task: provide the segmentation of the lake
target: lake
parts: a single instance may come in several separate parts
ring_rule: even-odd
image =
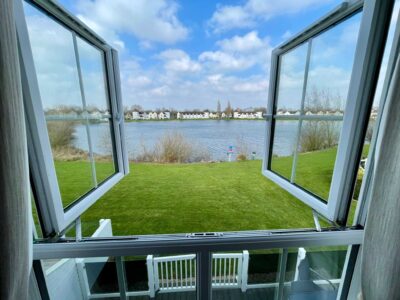
[[[236,159],[236,154],[239,147],[245,148],[249,154],[255,151],[255,158],[261,159],[263,154],[264,148],[265,130],[266,122],[258,120],[187,120],[183,121],[155,121],[129,122],[125,123],[125,135],[127,148],[130,158],[133,158],[140,153],[143,145],[151,149],[164,134],[168,132],[178,132],[184,135],[194,146],[203,149],[207,149],[210,154],[212,160],[219,160],[223,161],[228,160],[227,152],[231,145],[233,150],[232,159]],[[290,155],[292,151],[292,142],[296,134],[297,126],[297,122],[289,121],[281,121],[276,137],[276,142],[275,153],[281,156]],[[108,125],[104,123],[90,125],[90,130],[95,151],[100,154],[104,151],[102,145],[107,131]],[[82,149],[87,150],[86,132],[83,124],[76,127],[76,135],[75,146]]]

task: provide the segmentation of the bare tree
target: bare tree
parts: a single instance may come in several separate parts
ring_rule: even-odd
[[[227,106],[225,109],[225,113],[227,118],[230,118],[232,116],[233,112],[233,110],[231,106],[230,101],[228,101]]]
[[[221,115],[221,105],[219,100],[218,99],[217,106],[217,114],[219,118]]]
[[[309,111],[313,113],[316,113],[320,111],[337,111],[342,109],[343,102],[339,93],[334,93],[327,89],[319,89],[315,86],[312,86],[310,90],[306,93],[304,109],[305,111]]]

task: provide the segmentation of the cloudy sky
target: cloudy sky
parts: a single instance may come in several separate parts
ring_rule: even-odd
[[[173,107],[179,109],[208,108],[215,109],[217,100],[221,101],[222,107],[229,100],[234,107],[266,106],[269,76],[270,54],[273,48],[323,15],[341,2],[336,0],[266,0],[214,1],[210,0],[194,1],[150,0],[58,0],[61,4],[83,21],[119,51],[124,104],[128,106],[139,104],[148,109],[159,107]],[[46,26],[46,21],[32,13],[27,12],[30,31],[36,26],[41,32],[39,36],[45,37],[44,30],[55,30],[53,26]],[[337,34],[337,41],[354,43],[358,28],[350,24]],[[53,33],[52,43],[63,34]],[[36,44],[44,46],[48,37]],[[342,51],[346,51],[346,44],[341,44]],[[66,49],[66,45],[60,45],[60,49]],[[337,77],[345,78],[339,72]],[[341,57],[336,53],[331,57]],[[330,54],[323,49],[326,56]]]

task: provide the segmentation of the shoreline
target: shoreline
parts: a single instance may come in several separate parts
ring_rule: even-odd
[[[158,119],[140,120],[136,120],[124,119],[124,122],[128,123],[135,122],[163,122],[180,121],[184,122],[185,121],[265,121],[265,118],[259,119],[253,119],[249,118],[243,119],[232,119],[224,118],[222,119]]]

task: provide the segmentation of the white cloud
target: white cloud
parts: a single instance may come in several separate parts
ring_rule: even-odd
[[[207,51],[200,54],[199,59],[202,62],[206,63],[211,68],[222,70],[241,70],[248,69],[256,63],[254,61],[250,61],[243,57],[235,57],[231,54],[220,51]]]
[[[164,67],[167,71],[178,72],[197,72],[201,70],[200,64],[192,60],[187,53],[182,50],[178,49],[169,49],[162,52],[158,57],[164,61]]]
[[[214,33],[220,33],[235,28],[245,28],[254,27],[258,20],[267,20],[278,16],[297,13],[305,10],[327,4],[335,0],[328,0],[324,1],[318,0],[304,0],[300,1],[286,0],[273,1],[257,0],[247,0],[245,4],[236,6],[226,5],[218,6],[208,23]]]
[[[174,0],[154,0],[150,1],[144,0],[137,0],[133,1],[127,0],[81,0],[78,5],[78,17],[84,21],[90,27],[109,41],[115,45],[121,46],[121,40],[118,35],[122,33],[130,34],[145,42],[144,46],[150,42],[159,42],[167,44],[172,44],[186,38],[188,34],[188,30],[179,20],[177,16],[178,6]]]
[[[256,81],[249,81],[240,83],[234,86],[234,90],[240,92],[266,92],[268,87],[268,81],[266,80],[260,80]]]
[[[135,104],[139,104],[143,107],[149,109],[153,109],[157,107],[173,107],[177,109],[185,109],[202,108],[215,109],[218,98],[224,106],[229,99],[233,106],[244,107],[266,105],[268,76],[264,75],[237,76],[225,75],[220,72],[212,72],[212,70],[203,67],[202,71],[195,77],[187,76],[187,73],[180,72],[174,73],[172,77],[167,70],[158,68],[150,69],[141,68],[136,61],[121,64],[122,79],[122,88],[124,104],[128,106]]]
[[[209,25],[215,33],[226,31],[233,28],[245,28],[249,27],[254,26],[254,22],[248,12],[241,6],[219,6],[209,21]]]
[[[242,36],[236,35],[229,39],[224,39],[216,42],[219,47],[219,49],[215,51],[205,51],[199,55],[199,61],[204,63],[209,68],[215,71],[242,71],[258,65],[265,71],[267,70],[267,66],[269,65],[270,55],[272,48],[269,43],[269,39],[267,38],[261,39],[256,31],[252,31]]]
[[[259,38],[257,31],[252,31],[243,36],[236,35],[229,39],[225,39],[217,42],[221,49],[228,52],[251,52],[259,49],[266,46],[266,42]]]

